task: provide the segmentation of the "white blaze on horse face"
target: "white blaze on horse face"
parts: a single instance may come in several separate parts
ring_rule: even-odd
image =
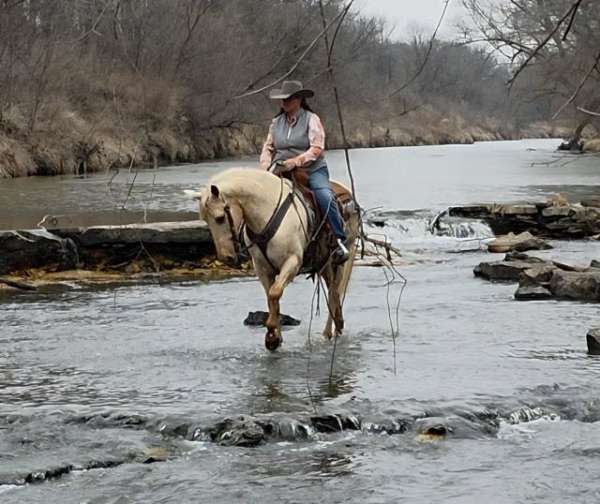
[[[233,240],[231,227],[225,210],[226,204],[221,195],[216,195],[204,187],[200,201],[200,217],[206,221],[213,239],[217,253],[218,259],[226,263],[234,263],[238,260]]]

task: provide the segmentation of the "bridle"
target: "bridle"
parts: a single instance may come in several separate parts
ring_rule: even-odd
[[[233,218],[229,204],[225,203],[224,210],[230,231],[231,236],[236,256],[236,264],[240,264],[240,259],[245,252],[247,252],[247,246],[243,253],[242,251],[242,249],[240,237],[244,227],[244,223],[240,226],[240,230],[239,234],[236,233]]]
[[[227,221],[236,256],[236,264],[239,264],[241,259],[248,253],[249,249],[256,245],[273,271],[277,272],[278,270],[267,255],[267,245],[276,233],[283,219],[292,205],[295,197],[297,197],[293,188],[283,202],[283,180],[282,178],[280,193],[278,202],[271,216],[260,233],[256,233],[251,230],[243,220],[237,233],[230,205],[225,201],[224,211]],[[248,244],[242,244],[244,232],[250,241]]]

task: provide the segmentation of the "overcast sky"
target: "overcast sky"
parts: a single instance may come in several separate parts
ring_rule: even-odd
[[[357,0],[357,5],[362,13],[379,16],[385,19],[389,27],[396,27],[392,37],[401,39],[414,33],[414,27],[424,28],[427,33],[433,31],[441,15],[445,0]],[[449,7],[439,34],[444,38],[450,38],[457,33],[456,25],[460,20],[466,18],[465,13],[461,0],[450,0]]]

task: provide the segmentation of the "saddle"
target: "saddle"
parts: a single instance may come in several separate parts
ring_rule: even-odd
[[[323,216],[313,192],[308,186],[308,173],[297,169],[290,172],[285,172],[281,176],[289,179],[293,182],[296,189],[301,195],[309,214],[309,231],[312,238],[305,250],[303,264],[299,272],[313,274],[319,271],[328,259],[331,251],[336,245],[335,237],[332,233],[328,221],[323,222]],[[330,187],[335,197],[339,212],[344,222],[347,222],[351,215],[357,211],[351,191],[342,184],[330,179]]]

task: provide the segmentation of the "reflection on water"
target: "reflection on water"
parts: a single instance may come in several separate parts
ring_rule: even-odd
[[[83,289],[65,294],[31,294],[0,300],[0,490],[3,504],[29,502],[321,502],[462,502],[596,502],[599,489],[590,459],[599,447],[600,406],[595,392],[600,373],[600,360],[585,355],[585,333],[598,322],[596,305],[554,301],[525,303],[514,301],[515,285],[489,283],[473,277],[472,266],[491,257],[481,249],[462,254],[467,239],[486,239],[488,228],[456,222],[443,237],[427,232],[429,221],[444,206],[482,200],[538,199],[557,191],[579,199],[600,187],[600,171],[585,157],[565,170],[557,165],[530,165],[551,156],[552,142],[535,141],[419,148],[352,151],[361,203],[366,207],[382,206],[383,227],[374,226],[414,260],[401,268],[409,283],[402,299],[396,362],[388,322],[383,274],[377,268],[356,268],[346,303],[347,335],[339,340],[331,373],[332,345],[319,337],[324,316],[314,322],[310,346],[306,338],[313,285],[299,278],[285,293],[282,310],[304,321],[285,332],[283,349],[271,356],[263,348],[263,331],[242,325],[246,312],[265,308],[262,289],[256,280],[133,286],[110,290]],[[121,208],[128,175],[112,180],[109,199],[106,176],[0,181],[0,228],[11,222],[36,223],[42,213],[62,214],[76,207],[82,215],[137,217],[167,211],[178,218],[194,214],[194,204],[179,197],[180,191],[200,184],[229,163],[208,165],[184,166],[140,173],[125,211]],[[252,414],[278,427],[279,431],[255,448],[221,446],[193,435],[211,428],[217,421]],[[586,264],[600,256],[600,243],[589,241],[553,242],[556,248],[537,255],[574,264]],[[73,465],[71,472],[46,483],[14,487],[28,475]],[[342,154],[335,152],[328,156],[335,176],[343,179]],[[149,454],[163,451],[169,462],[144,465]],[[424,442],[420,436],[441,426],[448,432]],[[319,433],[311,419],[318,417],[331,430]]]

